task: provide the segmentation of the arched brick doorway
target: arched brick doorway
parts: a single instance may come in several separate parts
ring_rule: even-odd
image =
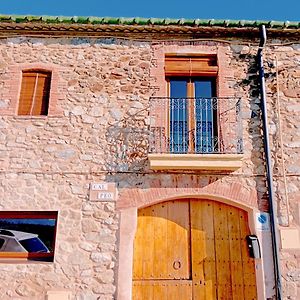
[[[246,187],[236,182],[231,184],[216,182],[205,188],[150,188],[145,190],[134,188],[123,189],[120,193],[117,205],[120,213],[119,250],[117,273],[117,287],[116,296],[117,300],[132,300],[133,257],[133,249],[134,239],[137,228],[137,221],[138,209],[159,203],[176,199],[188,199],[192,198],[213,200],[239,208],[247,212],[249,225],[252,234],[257,234],[264,244],[262,245],[263,259],[255,261],[256,267],[257,299],[266,299],[266,285],[270,291],[274,281],[272,273],[271,239],[268,233],[256,232],[254,222],[255,213],[259,211],[257,205],[257,194],[255,189]]]

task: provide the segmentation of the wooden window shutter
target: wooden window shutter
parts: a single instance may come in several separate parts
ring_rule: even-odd
[[[48,113],[49,100],[51,79],[51,72],[41,71],[23,71],[22,78],[22,82],[19,103],[18,115],[47,115]]]
[[[166,76],[216,76],[218,72],[217,59],[216,55],[188,55],[168,54],[165,58],[165,72]]]

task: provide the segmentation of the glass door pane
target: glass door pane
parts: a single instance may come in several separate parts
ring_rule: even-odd
[[[187,79],[171,79],[170,82],[170,153],[186,153],[188,149],[188,111],[187,88]]]
[[[194,82],[195,96],[195,153],[201,153],[214,152],[215,147],[217,143],[214,142],[216,134],[214,126],[215,121],[215,117],[214,108],[216,108],[216,104],[212,97],[214,97],[214,84],[213,80],[209,79],[199,79],[192,81]]]

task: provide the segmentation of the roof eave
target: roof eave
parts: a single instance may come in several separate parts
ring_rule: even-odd
[[[253,26],[223,26],[215,24],[209,26],[197,24],[186,25],[178,24],[164,24],[160,25],[148,24],[143,25],[133,24],[115,24],[106,22],[105,24],[61,23],[47,23],[36,20],[33,22],[11,22],[2,20],[0,23],[0,36],[24,35],[39,36],[88,36],[101,37],[105,36],[118,37],[131,37],[142,40],[147,39],[155,40],[156,39],[172,39],[175,37],[182,39],[187,38],[224,37],[252,38],[258,36],[258,26]],[[268,29],[268,37],[285,37],[287,36],[296,38],[300,36],[300,28],[290,28],[273,27]]]

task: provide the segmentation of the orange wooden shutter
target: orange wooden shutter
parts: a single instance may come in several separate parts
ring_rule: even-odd
[[[51,74],[47,73],[38,73],[38,77],[36,91],[36,95],[32,111],[32,115],[47,115],[48,113],[49,98],[50,86]]]
[[[32,101],[34,90],[36,79],[36,73],[23,73],[22,80],[21,92],[19,102],[19,107],[18,114],[21,115],[29,115],[32,102]]]
[[[49,98],[51,78],[51,72],[31,71],[23,72],[21,89],[18,114],[21,115],[47,115],[48,113]]]
[[[182,55],[170,54],[165,57],[165,72],[166,76],[216,76],[218,71],[217,60],[216,55],[206,55],[192,56]]]

